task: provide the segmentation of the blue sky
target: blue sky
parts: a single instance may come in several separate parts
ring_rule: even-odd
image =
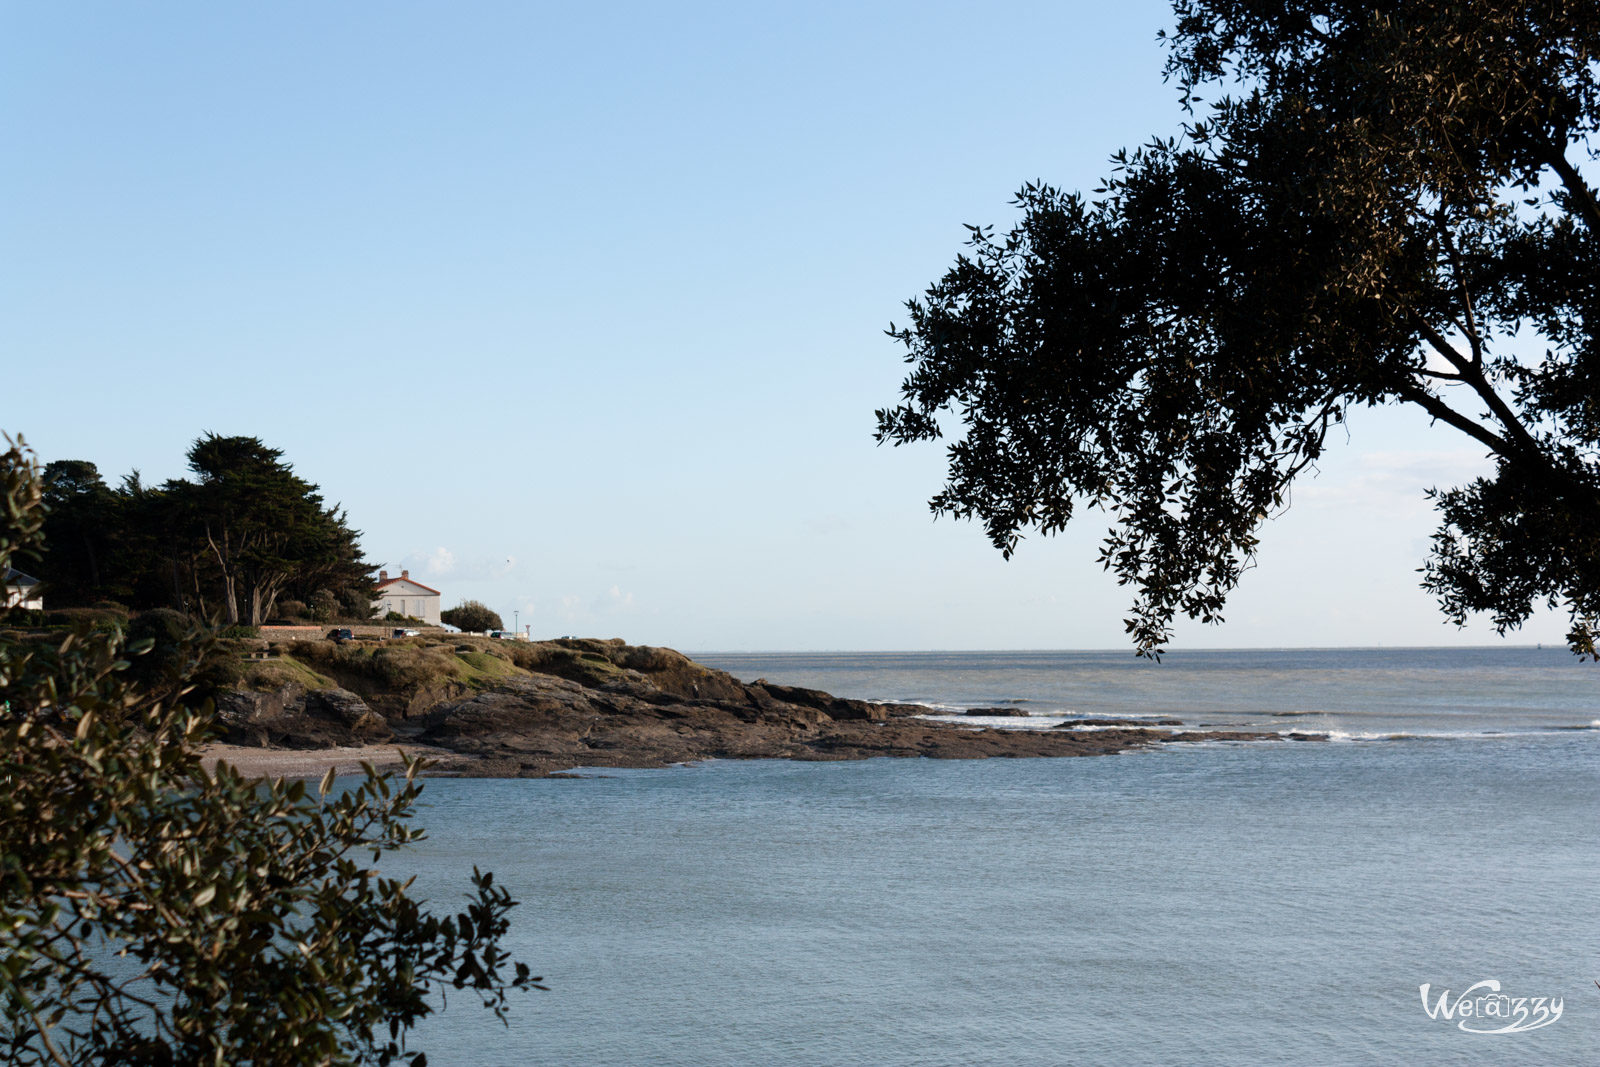
[[[0,10],[0,344],[8,374],[0,424],[49,459],[88,458],[112,480],[135,468],[152,481],[182,475],[185,448],[203,431],[259,436],[348,509],[371,559],[531,624],[534,635],[585,634],[694,649],[1120,648],[1127,597],[1093,563],[1101,528],[1090,524],[1001,560],[975,526],[930,518],[925,501],[941,484],[941,450],[876,448],[872,410],[894,400],[903,367],[883,329],[960,251],[964,223],[1008,223],[1010,194],[1029,178],[1089,190],[1116,148],[1176,129],[1176,91],[1160,81],[1163,3],[537,4],[534,3],[8,4]],[[1350,437],[1271,529],[1221,628],[1182,626],[1180,647],[1486,643],[1488,626],[1446,627],[1415,581],[1432,520],[1420,493],[1481,469],[1478,448],[1411,415],[1358,412]],[[1560,642],[1561,619],[1543,618],[1516,640]]]

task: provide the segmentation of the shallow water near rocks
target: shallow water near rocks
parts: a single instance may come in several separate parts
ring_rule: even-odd
[[[472,863],[490,867],[520,900],[512,948],[554,987],[519,999],[506,1029],[462,996],[417,1035],[432,1064],[742,1064],[1380,1063],[1590,1063],[1600,1047],[1600,734],[1583,729],[1323,745],[1258,743],[1181,746],[1104,758],[965,761],[883,760],[837,763],[723,762],[653,771],[603,771],[586,780],[430,781],[421,818],[432,837],[397,860],[441,906],[457,902]],[[1530,1032],[1479,1036],[1424,1011],[1419,985],[1459,993],[1487,978],[1515,997],[1562,997],[1562,1017]]]

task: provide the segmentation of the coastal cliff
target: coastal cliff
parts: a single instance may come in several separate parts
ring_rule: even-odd
[[[878,704],[760,680],[745,682],[667,649],[582,638],[518,643],[445,634],[378,643],[303,641],[250,650],[241,670],[241,684],[217,696],[219,724],[228,743],[301,749],[391,742],[424,744],[446,752],[433,773],[505,777],[542,777],[579,767],[657,767],[712,758],[835,760],[890,756],[961,758],[1093,755],[1170,742],[1255,738],[1269,735],[1155,730],[1141,725],[1101,724],[1094,730],[1006,730],[919,718],[932,710],[918,705]]]

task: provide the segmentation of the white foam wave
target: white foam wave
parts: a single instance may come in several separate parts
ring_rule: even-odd
[[[1052,728],[1062,720],[1058,717],[1040,716],[977,716],[962,714],[936,714],[915,716],[925,720],[949,723],[976,729],[987,727],[1022,730],[1035,730]]]
[[[1330,742],[1351,743],[1421,740],[1488,740],[1548,736],[1552,730],[1573,729],[1589,729],[1590,727],[1556,727],[1531,730],[1427,731],[1350,731],[1334,729],[1320,730],[1278,730],[1279,736],[1288,737],[1291,733],[1303,736],[1323,736]]]
[[[988,728],[1022,730],[1047,730],[1063,728],[1078,732],[1105,731],[1135,729],[1170,732],[1191,727],[1158,724],[1155,716],[1128,716],[1115,723],[1080,724],[1072,717],[1034,713],[1029,716],[977,716],[966,714],[936,714],[915,716],[924,719],[974,728]]]

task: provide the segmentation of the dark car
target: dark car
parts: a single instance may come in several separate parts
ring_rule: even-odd
[[[341,644],[346,642],[356,640],[352,630],[347,628],[336,628],[329,631],[327,638]]]

